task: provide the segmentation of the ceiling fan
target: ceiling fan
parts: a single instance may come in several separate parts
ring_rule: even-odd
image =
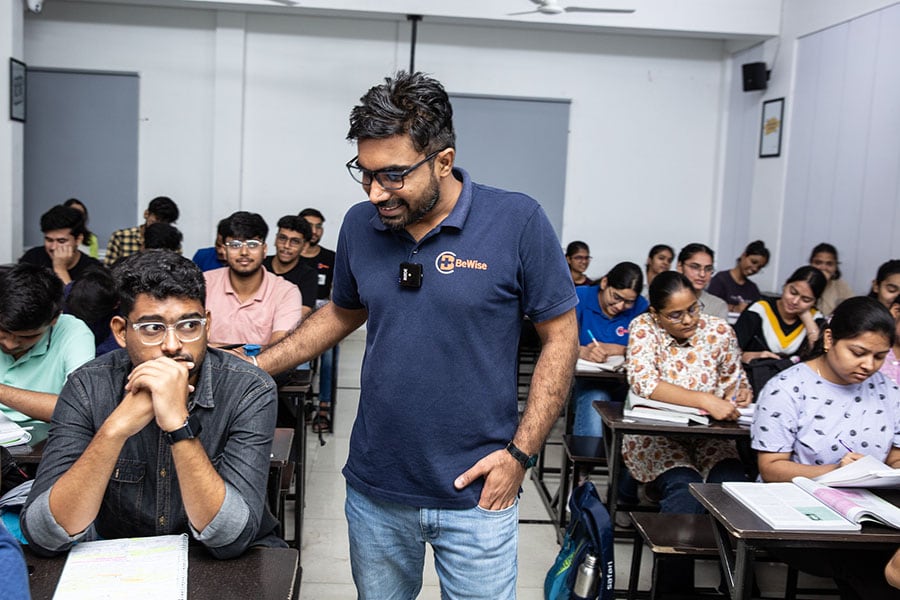
[[[627,14],[634,13],[637,9],[615,8],[599,8],[576,6],[561,6],[557,0],[532,0],[530,1],[538,7],[534,10],[512,13],[508,13],[508,16],[531,14],[539,13],[543,14],[552,15],[567,13],[588,13]]]

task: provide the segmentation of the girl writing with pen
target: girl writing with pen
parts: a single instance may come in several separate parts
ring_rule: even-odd
[[[736,421],[739,417],[738,408],[750,405],[752,395],[741,367],[740,352],[732,329],[725,319],[706,314],[691,281],[680,272],[666,272],[657,276],[649,287],[650,309],[632,321],[625,364],[630,388],[635,395],[669,403],[702,409],[714,419]],[[683,435],[625,435],[623,441],[623,461],[634,478],[643,484],[647,496],[658,500],[661,513],[701,513],[705,510],[690,493],[689,483],[717,482],[746,480],[745,465],[741,462],[735,442],[715,437]],[[660,587],[668,592],[690,592],[693,588],[693,564],[670,559],[659,564]]]
[[[594,362],[606,362],[611,356],[624,355],[629,336],[629,326],[633,318],[647,310],[648,301],[639,295],[643,285],[643,275],[639,266],[631,262],[622,262],[613,267],[595,286],[577,287],[578,303],[576,313],[579,329],[579,358]],[[608,383],[576,379],[574,391],[575,405],[575,418],[572,431],[575,435],[600,437],[602,433],[602,422],[598,413],[592,408],[592,401],[611,401],[615,391]]]
[[[839,304],[807,359],[770,379],[759,395],[751,429],[752,446],[758,453],[759,472],[763,481],[788,481],[797,476],[814,478],[869,455],[895,468],[900,467],[900,387],[878,371],[894,341],[895,323],[890,313],[874,298],[854,297]],[[872,600],[897,597],[897,592],[888,587],[881,572],[890,555],[876,552],[805,550],[801,552],[784,552],[779,555],[802,571],[835,578],[842,598]]]

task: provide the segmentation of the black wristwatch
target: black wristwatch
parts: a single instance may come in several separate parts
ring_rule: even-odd
[[[514,444],[511,440],[506,447],[506,449],[526,470],[534,466],[537,462],[538,458],[537,454],[529,456],[514,445]]]
[[[164,432],[164,436],[167,443],[171,445],[183,440],[192,439],[196,438],[202,430],[201,424],[197,414],[190,414],[182,427],[173,431],[168,432]]]

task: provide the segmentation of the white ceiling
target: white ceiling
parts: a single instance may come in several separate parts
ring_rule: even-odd
[[[750,41],[764,40],[779,35],[781,23],[782,0],[557,0],[561,6],[636,9],[630,14],[588,13],[575,12],[552,15],[536,13],[514,15],[537,8],[532,0],[45,0],[46,2],[83,1],[107,3],[148,5],[247,12],[271,12],[287,14],[317,16],[341,16],[397,20],[406,20],[407,14],[423,15],[423,22],[458,23],[579,31],[594,30],[598,32],[709,38]]]

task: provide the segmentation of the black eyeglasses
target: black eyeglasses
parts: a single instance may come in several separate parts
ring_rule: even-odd
[[[358,155],[346,163],[346,167],[352,178],[357,182],[365,186],[371,186],[373,179],[377,181],[380,187],[387,191],[392,191],[402,189],[404,185],[404,181],[405,177],[424,164],[431,160],[443,150],[438,150],[428,155],[421,161],[407,168],[400,171],[389,169],[376,170],[374,171],[362,168],[356,163]]]

